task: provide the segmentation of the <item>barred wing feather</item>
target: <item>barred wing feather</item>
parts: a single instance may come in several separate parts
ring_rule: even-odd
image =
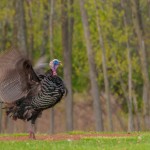
[[[10,103],[19,99],[25,96],[31,91],[33,86],[32,85],[34,84],[37,86],[41,85],[39,84],[35,84],[36,83],[35,82],[39,83],[39,80],[35,73],[29,60],[18,50],[12,49],[14,50],[10,50],[0,56],[0,99],[5,102]]]

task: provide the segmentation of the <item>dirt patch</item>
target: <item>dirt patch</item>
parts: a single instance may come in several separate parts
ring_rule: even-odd
[[[36,135],[36,140],[54,141],[69,140],[67,141],[78,140],[85,138],[87,138],[91,137],[89,138],[100,137],[126,137],[137,136],[133,134],[76,134],[72,135],[64,134],[58,134],[54,135]],[[21,141],[32,140],[27,136],[2,136],[1,138],[0,136],[0,141]]]

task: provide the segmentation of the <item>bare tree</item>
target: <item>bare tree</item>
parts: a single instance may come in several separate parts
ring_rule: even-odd
[[[25,15],[24,4],[24,0],[14,0],[15,14],[15,19],[14,17],[15,23],[16,32],[17,38],[16,36],[17,40],[17,45],[23,52],[27,54],[27,37],[26,28]]]
[[[99,38],[99,43],[101,47],[102,53],[102,60],[103,72],[104,78],[105,90],[106,94],[107,106],[108,118],[109,130],[112,131],[113,131],[113,127],[112,116],[112,111],[110,99],[110,94],[109,83],[107,69],[106,54],[106,52],[103,39],[102,34],[100,22],[98,11],[99,7],[98,9],[97,1],[95,0],[96,14],[96,20],[98,32]]]
[[[14,18],[14,42],[12,43],[16,43],[12,46],[16,46],[21,50],[22,50],[24,54],[28,55],[27,46],[27,32],[26,28],[25,13],[24,4],[24,0],[15,0],[13,1],[15,13]],[[26,132],[26,128],[27,124],[24,124],[24,132]],[[10,121],[10,122],[14,123],[11,121]],[[8,123],[7,119],[6,120]]]
[[[82,20],[84,30],[84,34],[86,43],[88,59],[90,70],[90,77],[92,90],[92,94],[93,98],[95,115],[96,125],[96,130],[98,131],[102,131],[104,130],[103,125],[102,117],[102,113],[100,101],[100,96],[99,89],[97,81],[96,66],[94,61],[94,57],[92,49],[92,46],[90,38],[90,32],[89,27],[88,18],[86,10],[84,6],[84,0],[80,0],[80,8]]]
[[[49,23],[50,37],[50,55],[52,59],[53,57],[53,24],[54,10],[54,0],[49,0],[50,6],[50,14]]]
[[[2,40],[2,48],[1,46],[2,50],[4,50],[6,49],[6,44],[8,41],[8,34],[9,24],[7,20],[8,19],[5,19],[4,24],[4,26],[2,32],[3,39]]]
[[[128,68],[128,102],[127,100],[128,108],[128,131],[132,131],[134,130],[133,127],[133,113],[132,98],[132,68],[131,53],[129,39],[129,37],[127,29],[128,26],[126,14],[125,1],[126,0],[122,0],[121,3],[121,5],[124,10],[124,14],[123,18],[124,22],[125,32],[127,39],[126,45],[127,47],[127,52]]]
[[[72,39],[73,33],[72,35],[73,25],[73,19],[68,16],[68,6],[69,4],[72,9],[69,10],[72,11],[73,11],[73,6],[72,8],[73,0],[70,0],[68,5],[68,0],[64,0],[60,1],[62,2],[62,41],[63,49],[64,65],[65,63],[64,70],[64,80],[66,84],[67,90],[68,88],[68,93],[66,99],[65,97],[66,102],[65,107],[66,105],[66,123],[67,131],[69,131],[73,130],[73,103],[72,82],[71,77],[72,79]]]
[[[49,0],[50,8],[50,15],[49,22],[49,26],[50,34],[49,32],[50,36],[50,57],[52,60],[53,56],[53,22],[54,8],[54,0]],[[50,110],[50,133],[53,134],[54,132],[54,127],[55,119],[54,121],[55,112],[53,106]]]
[[[148,15],[150,19],[150,0],[147,0],[148,10]]]
[[[28,46],[28,55],[31,61],[33,57],[34,40],[33,27],[33,23],[32,10],[31,5],[32,7],[32,1],[30,0],[26,0],[28,11],[27,11],[29,19],[29,21],[28,25],[29,23],[28,28],[29,32],[28,39],[29,37]]]
[[[133,99],[134,109],[136,117],[136,118],[137,131],[140,131],[141,128],[140,123],[140,114],[138,109],[137,98],[136,94],[133,92]]]
[[[43,37],[42,41],[41,50],[41,56],[44,56],[46,52],[47,47],[48,49],[49,35],[49,31],[48,33],[49,27],[49,17],[50,17],[49,13],[49,9],[48,0],[47,1],[43,3],[44,7],[44,11],[43,24],[43,36],[41,37]]]
[[[139,0],[133,0],[131,1],[132,3],[131,7],[132,9],[132,15],[134,27],[137,37],[138,40],[139,50],[140,59],[141,63],[142,75],[144,83],[143,88],[143,93],[144,107],[144,111],[145,125],[147,129],[150,129],[150,108],[150,96],[149,92],[150,88],[150,84],[148,70],[148,61],[146,55],[146,48],[144,38],[144,31],[142,22],[141,13],[139,7]]]

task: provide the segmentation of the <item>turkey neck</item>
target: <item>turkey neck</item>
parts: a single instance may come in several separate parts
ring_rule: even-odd
[[[53,70],[51,69],[46,72],[46,77],[47,75],[52,76],[57,76],[57,74],[56,70]]]

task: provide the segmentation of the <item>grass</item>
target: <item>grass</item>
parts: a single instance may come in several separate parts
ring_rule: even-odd
[[[125,137],[106,137],[88,138],[84,138],[80,140],[74,141],[67,140],[65,141],[29,141],[24,141],[20,142],[12,141],[0,141],[0,150],[134,150],[149,150],[150,148],[150,133],[138,133],[137,136]],[[20,136],[18,135],[13,135],[16,136]]]

